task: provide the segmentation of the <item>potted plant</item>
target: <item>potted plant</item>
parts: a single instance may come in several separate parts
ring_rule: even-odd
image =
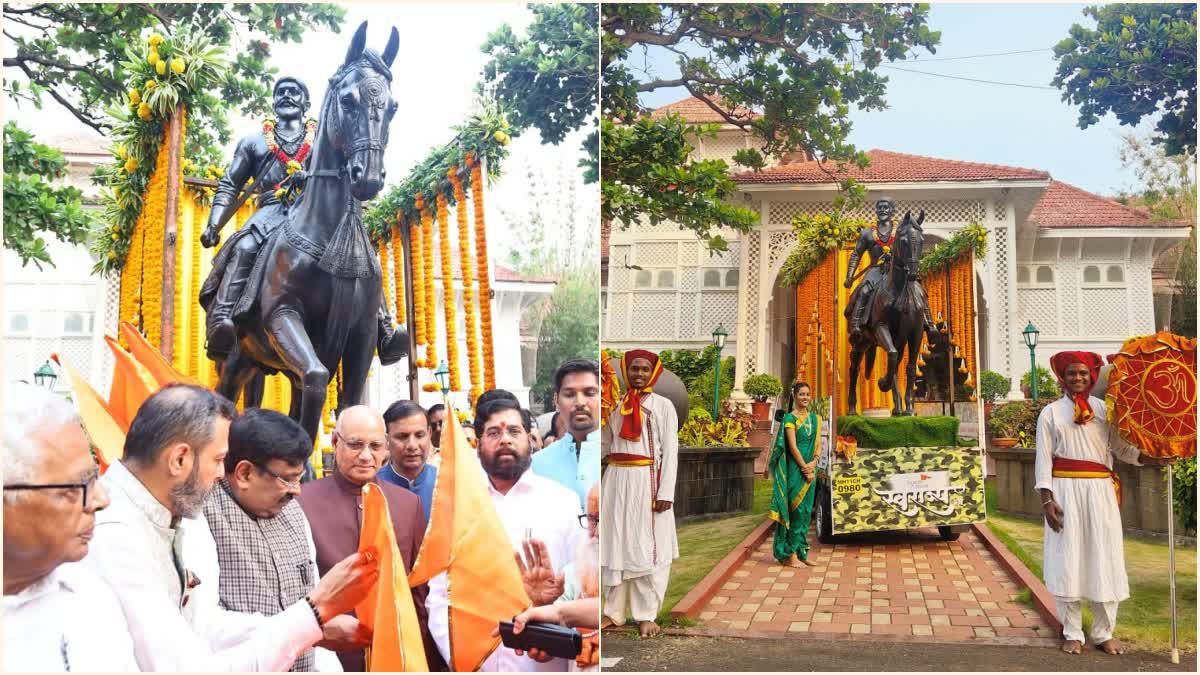
[[[770,404],[769,399],[779,396],[782,392],[782,384],[778,377],[768,374],[755,374],[747,377],[743,384],[743,391],[754,400],[752,404],[752,412],[754,421],[765,421],[769,419],[770,411]]]
[[[1011,380],[994,371],[986,370],[981,375],[979,393],[984,405],[985,418],[991,415],[997,401],[1006,396],[1009,391]]]
[[[1028,414],[1027,406],[1022,400],[1007,403],[996,408],[986,422],[987,433],[992,437],[992,445],[999,448],[1011,448],[1017,446],[1020,428]]]

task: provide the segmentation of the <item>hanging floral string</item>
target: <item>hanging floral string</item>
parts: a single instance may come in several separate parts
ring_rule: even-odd
[[[447,174],[453,188],[457,216],[460,265],[463,287],[463,305],[465,312],[465,324],[468,367],[471,386],[468,396],[469,401],[473,408],[476,399],[482,394],[481,369],[482,355],[479,350],[479,341],[477,336],[478,322],[476,299],[474,286],[476,261],[472,256],[472,251],[465,193],[459,173],[460,167],[454,166]]]
[[[421,221],[419,217],[412,225],[410,232],[410,248],[412,255],[410,263],[412,271],[414,318],[414,325],[410,328],[414,336],[414,344],[419,347],[424,344],[426,335],[425,280],[425,270]],[[423,360],[419,358],[417,354],[413,354],[414,364],[418,367],[423,366]]]
[[[433,217],[422,198],[421,205],[423,250],[424,255],[425,307],[425,320],[424,324],[426,355],[423,366],[428,369],[436,369],[438,365],[436,345],[436,309],[434,261],[433,234]]]
[[[457,336],[457,323],[454,311],[454,279],[452,267],[451,249],[447,201],[445,195],[439,193],[437,197],[437,216],[439,233],[443,296],[443,309],[446,345],[446,354],[449,372],[449,390],[454,391],[461,391],[461,384]]]
[[[394,224],[391,230],[391,249],[393,260],[392,270],[393,269],[395,292],[395,321],[402,324],[407,323],[407,314],[403,252],[401,236],[401,229],[399,224]]]
[[[379,243],[378,253],[381,271],[381,283],[383,294],[383,302],[385,306],[389,308],[393,306],[393,287],[390,282],[390,278],[392,273],[391,266],[392,258],[388,249],[388,243],[386,240]]]
[[[476,238],[476,251],[479,285],[482,353],[484,372],[484,388],[490,390],[496,388],[493,346],[493,327],[491,309],[491,296],[489,276],[489,262],[484,211],[483,180],[482,167],[477,156],[471,153],[466,159],[471,172],[472,204]]]

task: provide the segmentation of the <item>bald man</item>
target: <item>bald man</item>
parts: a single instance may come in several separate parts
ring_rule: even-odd
[[[420,499],[412,492],[393,484],[377,480],[376,474],[387,461],[389,453],[384,420],[378,412],[366,406],[354,406],[344,410],[338,418],[332,436],[336,468],[331,476],[304,484],[297,499],[310,525],[315,545],[318,570],[322,576],[336,563],[357,550],[361,531],[362,509],[362,486],[371,481],[379,485],[387,501],[398,549],[404,561],[406,571],[410,570],[422,543],[425,521]],[[435,645],[429,635],[425,609],[426,585],[412,589],[431,670],[444,669]],[[337,652],[346,672],[364,671],[366,666],[363,650]]]

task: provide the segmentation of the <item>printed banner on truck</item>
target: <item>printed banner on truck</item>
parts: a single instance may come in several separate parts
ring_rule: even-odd
[[[851,463],[837,457],[830,468],[830,483],[832,530],[834,534],[856,533],[974,523],[986,520],[983,452],[978,447],[901,447],[886,450],[859,448]]]

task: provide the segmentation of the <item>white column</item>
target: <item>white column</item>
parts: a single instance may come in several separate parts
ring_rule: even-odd
[[[1010,401],[1024,397],[1020,389],[1020,379],[1025,369],[1018,364],[1022,361],[1018,349],[1027,349],[1020,334],[1023,326],[1019,324],[1020,319],[1016,316],[1017,310],[1017,290],[1016,286],[1017,262],[1015,207],[1010,194],[1004,194],[1005,214],[1001,222],[1007,242],[1004,252],[1005,260],[1003,265],[998,264],[998,271],[1005,275],[1002,291],[1007,294],[1006,313],[996,327],[1004,349],[1000,355],[1006,362],[1006,366],[1011,382],[1009,396]]]

